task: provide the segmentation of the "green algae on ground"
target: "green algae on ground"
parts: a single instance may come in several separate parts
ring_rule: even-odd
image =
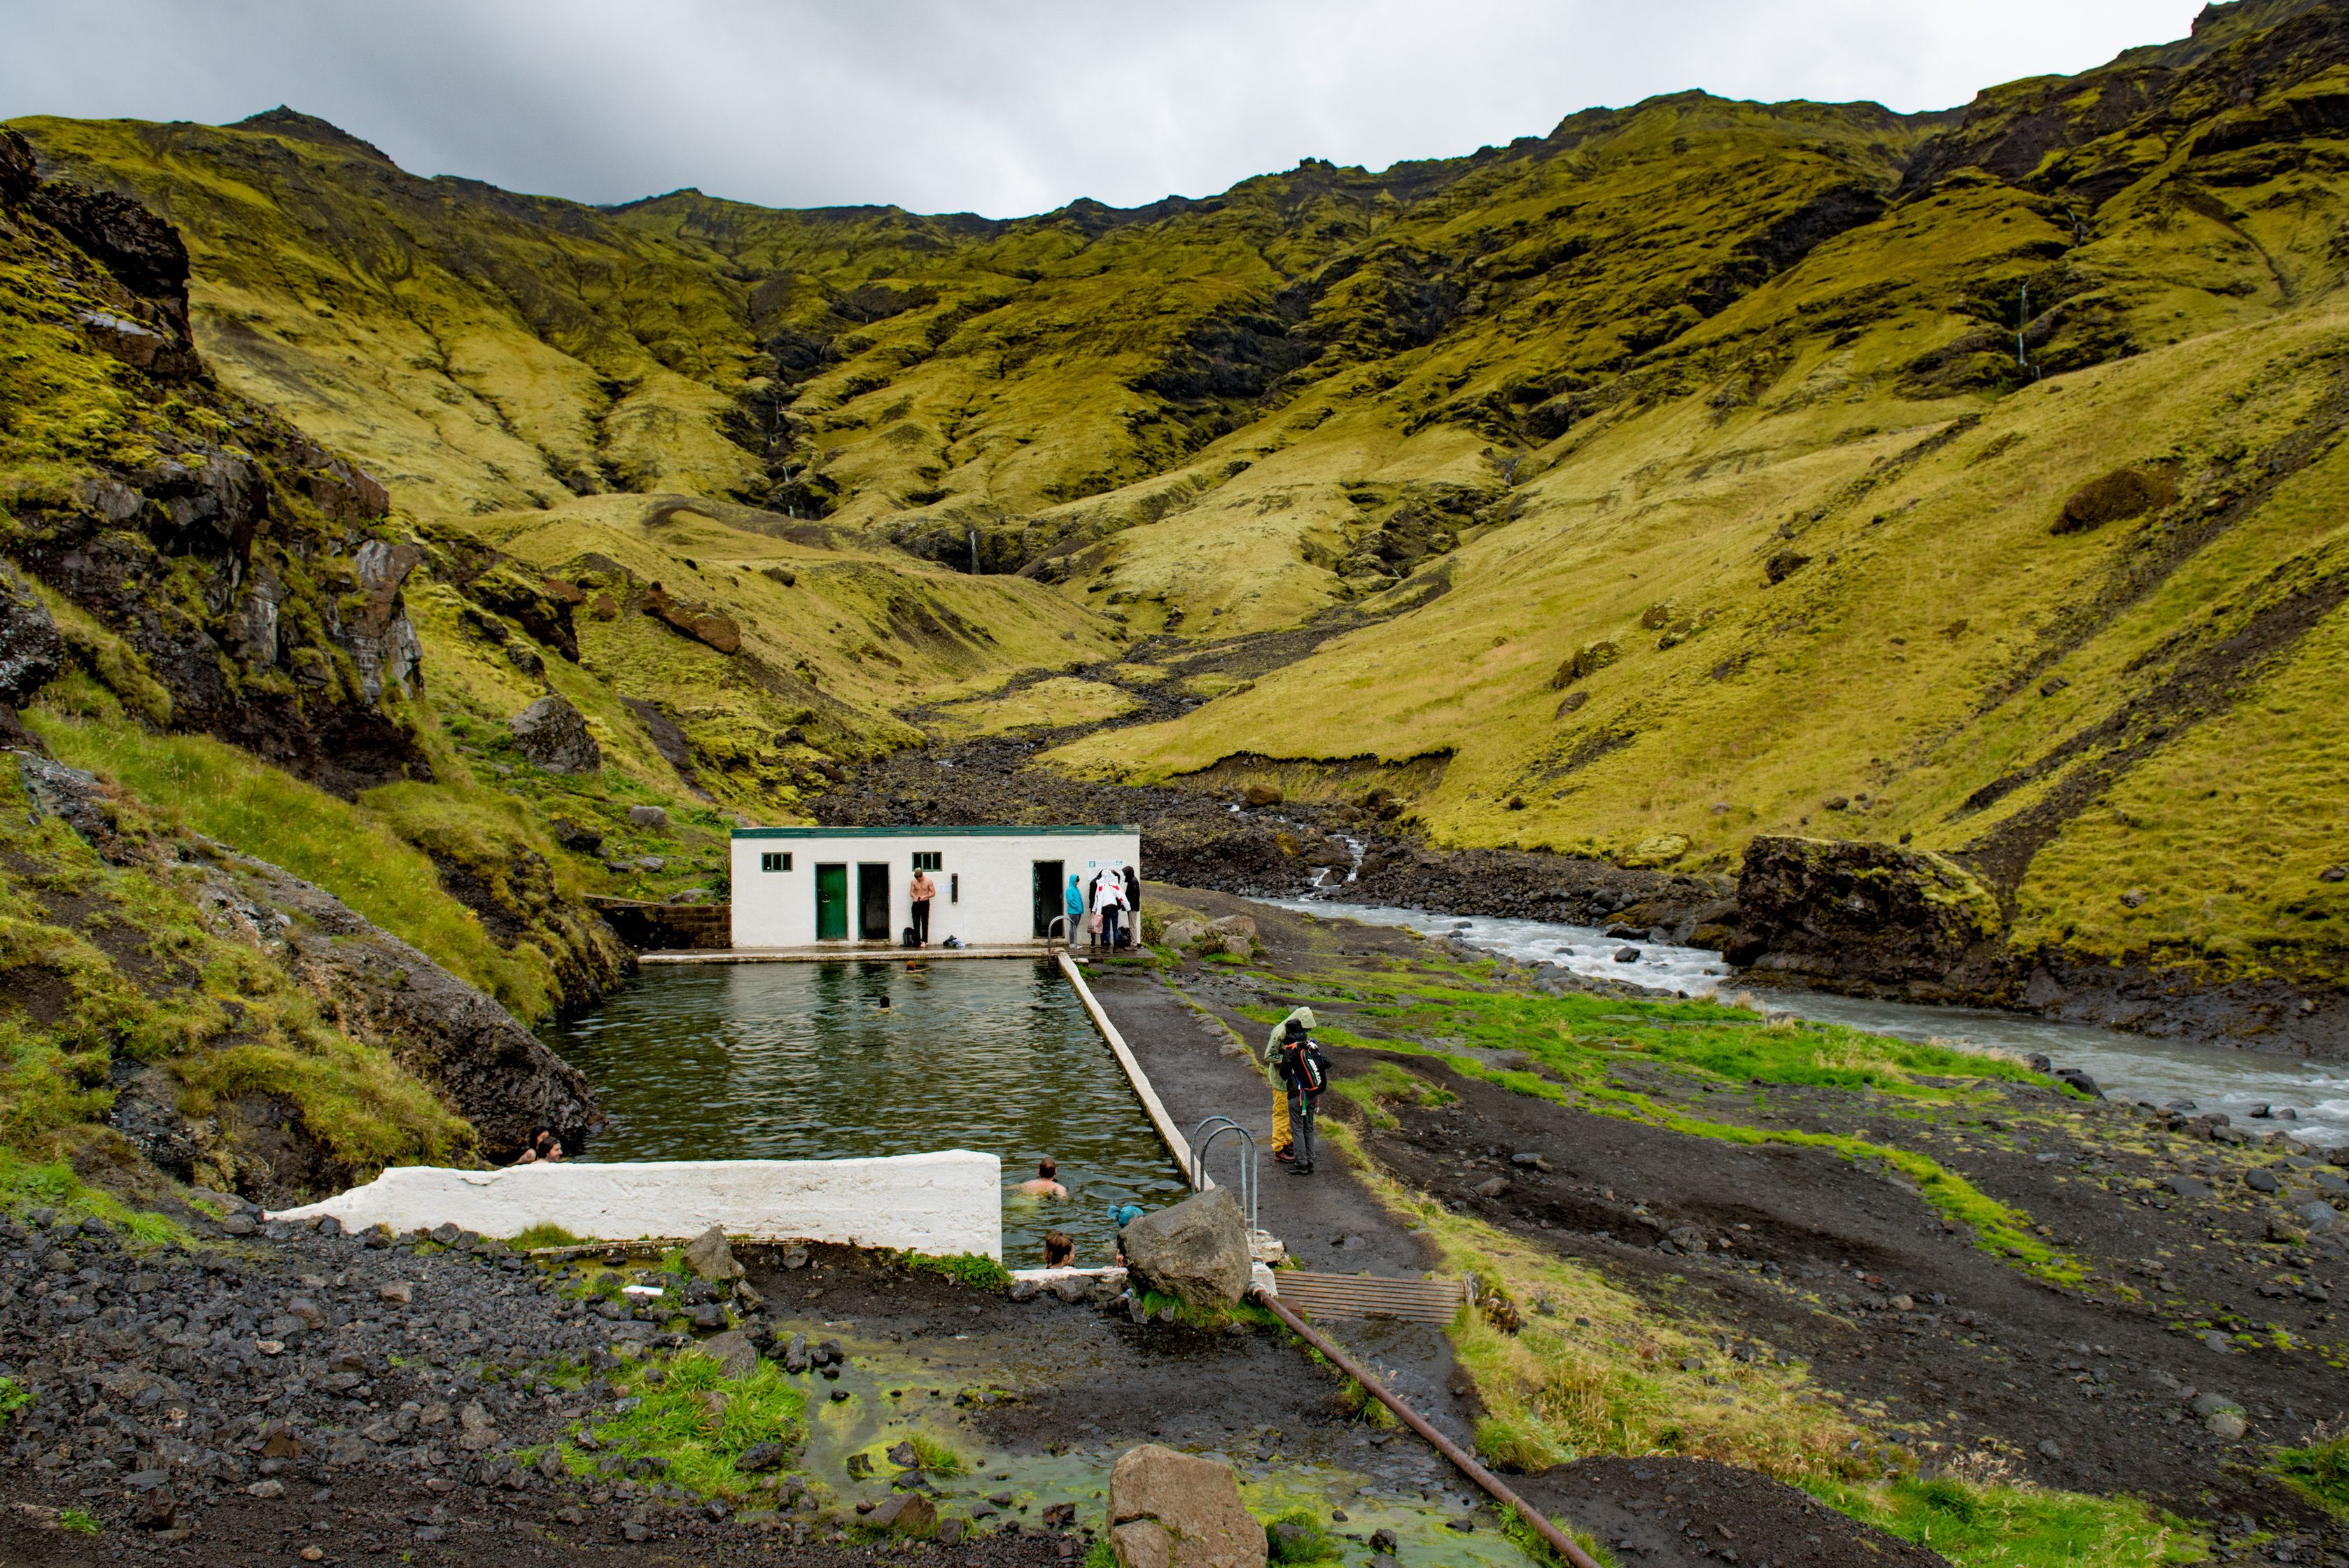
[[[2101,1568],[2158,1568],[2209,1560],[2208,1542],[2199,1530],[2130,1496],[2094,1497],[2005,1481],[1975,1482],[1946,1475],[1929,1479],[1904,1477],[1875,1483],[1805,1482],[1813,1495],[1845,1513],[1935,1551],[1961,1568],[2068,1568],[2093,1563]]]
[[[624,1462],[635,1459],[658,1459],[670,1481],[708,1496],[740,1497],[762,1483],[736,1469],[736,1460],[755,1444],[777,1444],[795,1454],[806,1438],[806,1394],[773,1363],[761,1358],[750,1376],[730,1379],[714,1357],[688,1350],[667,1361],[657,1384],[640,1371],[630,1393],[637,1403],[624,1413],[592,1423],[595,1445],[593,1453],[572,1442],[563,1445],[564,1462],[575,1475],[595,1473],[607,1454]]]

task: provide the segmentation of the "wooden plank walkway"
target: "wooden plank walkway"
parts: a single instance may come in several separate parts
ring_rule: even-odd
[[[1303,1271],[1278,1270],[1272,1273],[1277,1293],[1284,1304],[1306,1316],[1326,1321],[1369,1316],[1385,1317],[1447,1325],[1468,1299],[1464,1280],[1421,1280],[1319,1273]]]

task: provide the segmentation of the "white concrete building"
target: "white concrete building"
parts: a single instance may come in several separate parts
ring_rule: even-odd
[[[927,870],[937,888],[929,919],[929,942],[936,949],[950,935],[968,947],[1030,945],[1070,935],[1059,921],[1069,876],[1089,888],[1098,872],[1132,867],[1139,873],[1140,828],[1114,826],[738,828],[731,836],[731,943],[736,950],[897,945],[912,921],[908,888],[917,867]]]

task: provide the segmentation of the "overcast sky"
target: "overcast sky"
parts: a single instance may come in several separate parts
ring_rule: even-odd
[[[1090,4],[891,0],[0,0],[0,119],[32,113],[226,122],[283,102],[337,122],[419,173],[460,173],[523,191],[611,202],[685,186],[774,206],[892,202],[915,210],[1026,215],[1083,195],[1126,206],[1172,192],[1203,196],[1309,156],[1377,168],[1545,132],[1569,111],[1692,88],[1749,99],[1874,99],[1903,111],[1961,104],[1987,84],[2099,65],[2127,46],[2183,36],[2201,0],[1142,0]]]

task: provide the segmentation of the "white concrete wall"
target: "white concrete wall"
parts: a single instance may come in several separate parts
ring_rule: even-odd
[[[916,850],[940,853],[944,867],[931,874],[940,888],[930,916],[930,939],[934,947],[950,934],[973,946],[1032,942],[1032,863],[1057,859],[1089,882],[1092,867],[1111,862],[1141,867],[1139,833],[1116,829],[1078,833],[976,833],[947,828],[866,836],[811,830],[741,830],[734,836],[730,853],[732,945],[739,949],[816,946],[816,866],[839,863],[847,867],[848,938],[839,946],[854,947],[857,939],[857,867],[864,863],[886,863],[891,900],[889,940],[894,942],[911,919],[907,889]],[[761,855],[785,852],[792,861],[789,872],[761,872]],[[949,902],[949,890],[959,877],[959,900]]]
[[[274,1214],[281,1220],[331,1215],[348,1228],[429,1229],[448,1221],[489,1237],[510,1238],[536,1224],[552,1223],[588,1240],[686,1239],[719,1225],[730,1236],[760,1241],[812,1241],[942,1254],[981,1253],[1000,1260],[1002,1253],[1000,1161],[995,1155],[956,1150],[901,1157],[821,1161],[746,1160],[533,1164],[488,1170],[404,1166],[323,1202]]]

